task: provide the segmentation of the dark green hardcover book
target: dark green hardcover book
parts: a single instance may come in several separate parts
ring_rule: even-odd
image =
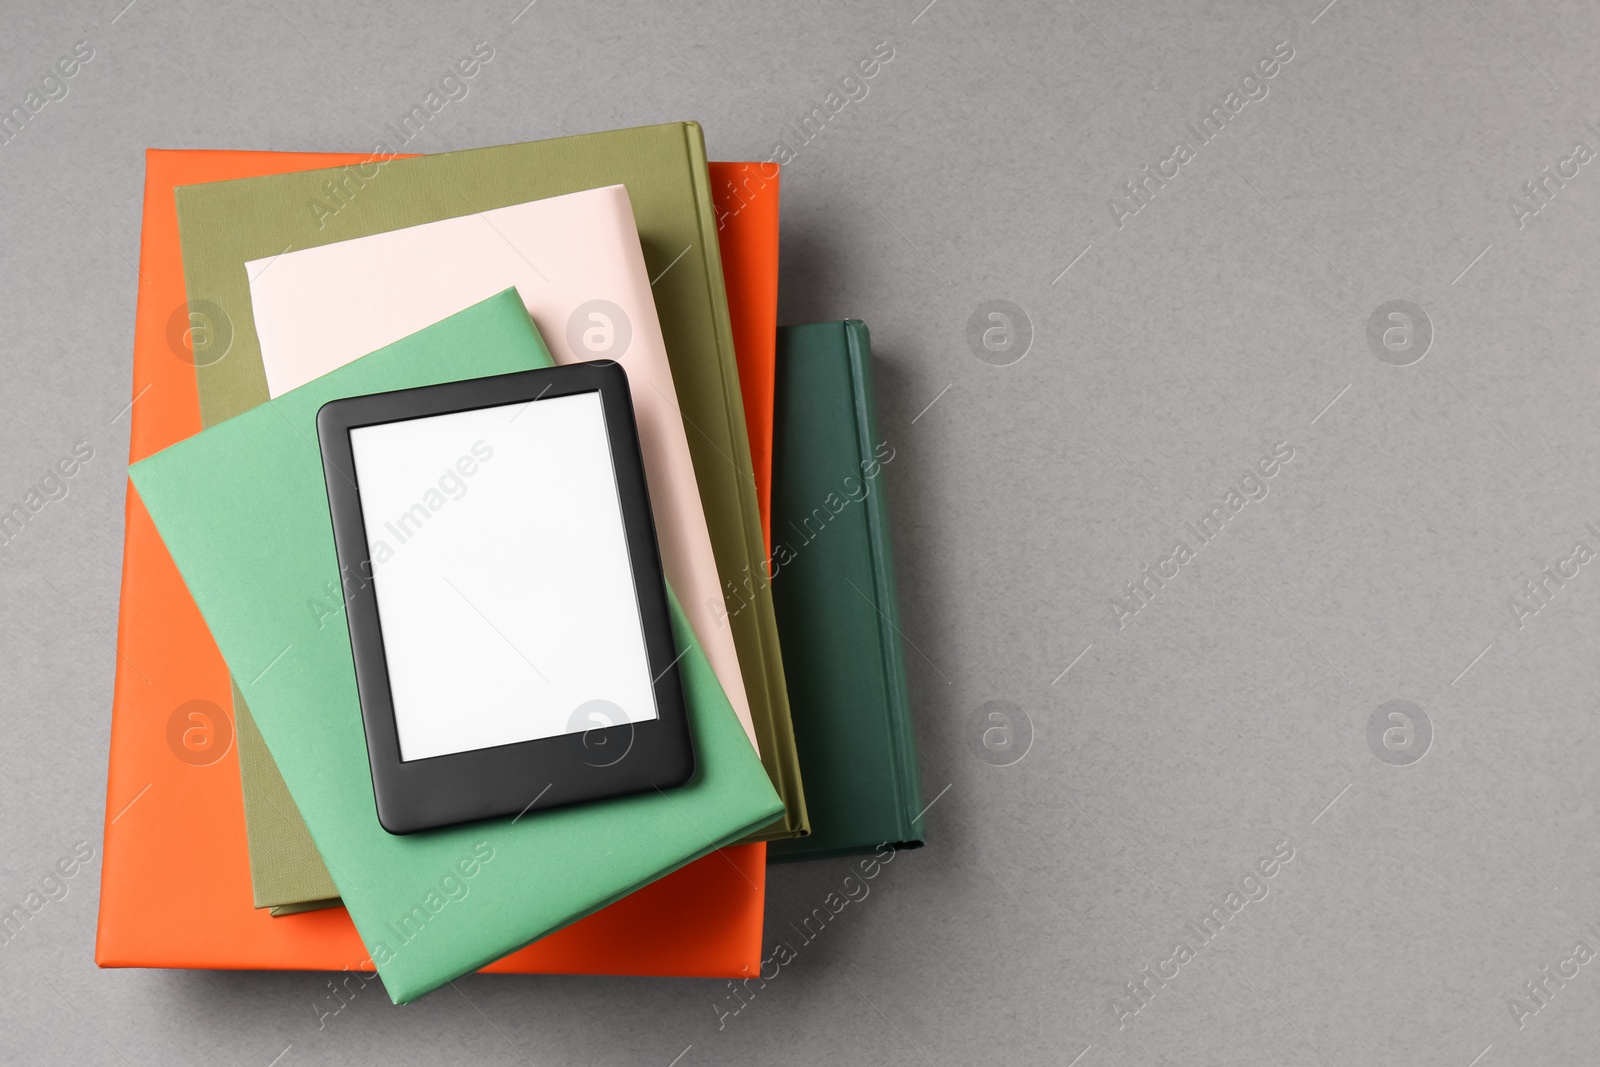
[[[869,333],[863,321],[848,321],[783,327],[778,330],[773,454],[771,583],[802,777],[806,780],[811,836],[769,843],[769,859],[774,862],[873,852],[883,845],[910,849],[924,844],[921,792],[900,632],[883,479],[895,449],[878,432],[874,408]]]

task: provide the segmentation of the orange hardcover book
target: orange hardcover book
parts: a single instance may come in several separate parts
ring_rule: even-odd
[[[711,163],[709,168],[717,211],[719,240],[730,307],[730,315],[761,524],[769,557],[771,552],[770,515],[779,249],[779,167],[773,163]]]
[[[128,495],[96,960],[100,966],[321,970],[370,969],[369,957],[343,907],[274,917],[253,907],[229,676],[207,629],[142,504],[130,485]],[[733,846],[695,862],[600,911],[485,968],[490,972],[732,977],[758,969],[765,882],[765,844]],[[363,162],[367,155],[150,150],[147,165],[133,367],[130,463],[201,430],[190,331],[208,330],[204,347],[225,357],[227,326],[187,306],[173,190],[176,186]],[[776,301],[775,273],[725,271],[736,326]],[[728,219],[722,243],[757,251],[765,242],[776,264],[776,207],[770,214],[741,211]],[[767,320],[766,350],[771,352],[775,314]],[[714,171],[753,164],[712,164]]]

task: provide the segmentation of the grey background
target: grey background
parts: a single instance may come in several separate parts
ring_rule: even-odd
[[[1509,199],[1581,141],[1600,150],[1600,8],[1520,0],[1068,3],[1060,8],[947,0],[833,6],[664,0],[598,8],[557,0],[400,8],[111,0],[24,10],[13,0],[0,13],[0,103],[17,104],[49,64],[86,36],[96,56],[0,155],[1,498],[8,504],[84,436],[96,457],[1,555],[0,902],[16,901],[78,840],[100,843],[125,486],[126,418],[145,147],[364,150],[480,40],[497,50],[465,100],[447,106],[412,147],[431,152],[692,117],[704,123],[713,159],[760,158],[881,40],[895,57],[784,172],[782,321],[863,316],[873,328],[905,627],[929,815],[929,848],[900,858],[720,1031],[721,981],[473,977],[401,1010],[373,989],[318,1029],[319,975],[96,970],[92,960],[99,861],[0,951],[0,1061],[105,1063],[638,1063],[1479,1064],[1592,1062],[1600,1031],[1600,963],[1584,967],[1520,1028],[1508,1000],[1582,941],[1600,951],[1600,855],[1594,851],[1600,565],[1587,566],[1519,630],[1511,598],[1600,524],[1595,412],[1600,162],[1590,163],[1520,230]],[[1109,201],[1283,40],[1296,54],[1255,101],[1120,230]],[[1280,440],[1295,459],[1123,629],[1109,604]],[[1255,900],[1118,1031],[1113,1001],[1285,838],[1296,852]],[[980,362],[965,342],[968,315],[992,298],[1024,307],[1036,335],[1029,355],[1008,368]],[[1433,322],[1432,351],[1408,368],[1379,361],[1365,340],[1368,315],[1389,300],[1415,301]],[[846,860],[775,868],[766,910],[771,942],[842,883]],[[1407,767],[1380,761],[1366,742],[1372,710],[1397,698],[1420,704],[1435,729],[1430,753]],[[1025,708],[1035,739],[1022,761],[1000,768],[974,755],[975,710],[994,699]]]

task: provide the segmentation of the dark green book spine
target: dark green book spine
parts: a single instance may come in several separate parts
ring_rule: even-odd
[[[809,784],[810,838],[770,843],[769,859],[783,861],[873,852],[883,845],[915,848],[923,843],[922,803],[893,571],[893,556],[883,481],[895,450],[879,433],[875,411],[869,334],[864,322],[850,321],[783,328],[779,330],[776,375],[773,501],[773,593],[802,773]]]
[[[918,771],[903,646],[897,620],[899,616],[886,500],[882,490],[868,494],[864,502],[872,560],[875,598],[879,616],[884,685],[884,699],[892,741],[890,751],[894,761],[895,779],[900,791],[899,816],[903,824],[902,843],[924,843],[920,779]],[[870,338],[866,324],[860,320],[844,320],[843,327],[849,356],[860,456],[874,456],[880,441],[872,376]]]

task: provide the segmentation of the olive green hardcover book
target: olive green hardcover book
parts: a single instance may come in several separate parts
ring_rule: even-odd
[[[274,917],[339,905],[338,892],[296,806],[235,680],[232,689],[241,772],[246,832],[251,849],[251,879],[255,906],[270,908]]]
[[[650,278],[714,554],[726,596],[715,615],[731,630],[763,763],[785,804],[785,817],[753,837],[758,840],[803,836],[809,829],[771,593],[734,351],[703,138],[697,123],[669,124],[382,162],[382,145],[371,163],[180,187],[176,194],[189,309],[212,325],[211,344],[196,364],[203,423],[211,426],[267,401],[269,394],[253,318],[246,264],[280,254],[612,184],[627,186]],[[275,865],[297,873],[270,875],[271,893],[255,875],[257,906],[280,908],[325,899],[327,878],[317,875],[294,811],[279,812],[253,797],[251,807],[265,816],[248,821],[253,871],[271,854]],[[245,793],[275,790],[271,753],[247,750],[256,735],[239,730]],[[242,722],[250,712],[241,704],[235,710]]]

